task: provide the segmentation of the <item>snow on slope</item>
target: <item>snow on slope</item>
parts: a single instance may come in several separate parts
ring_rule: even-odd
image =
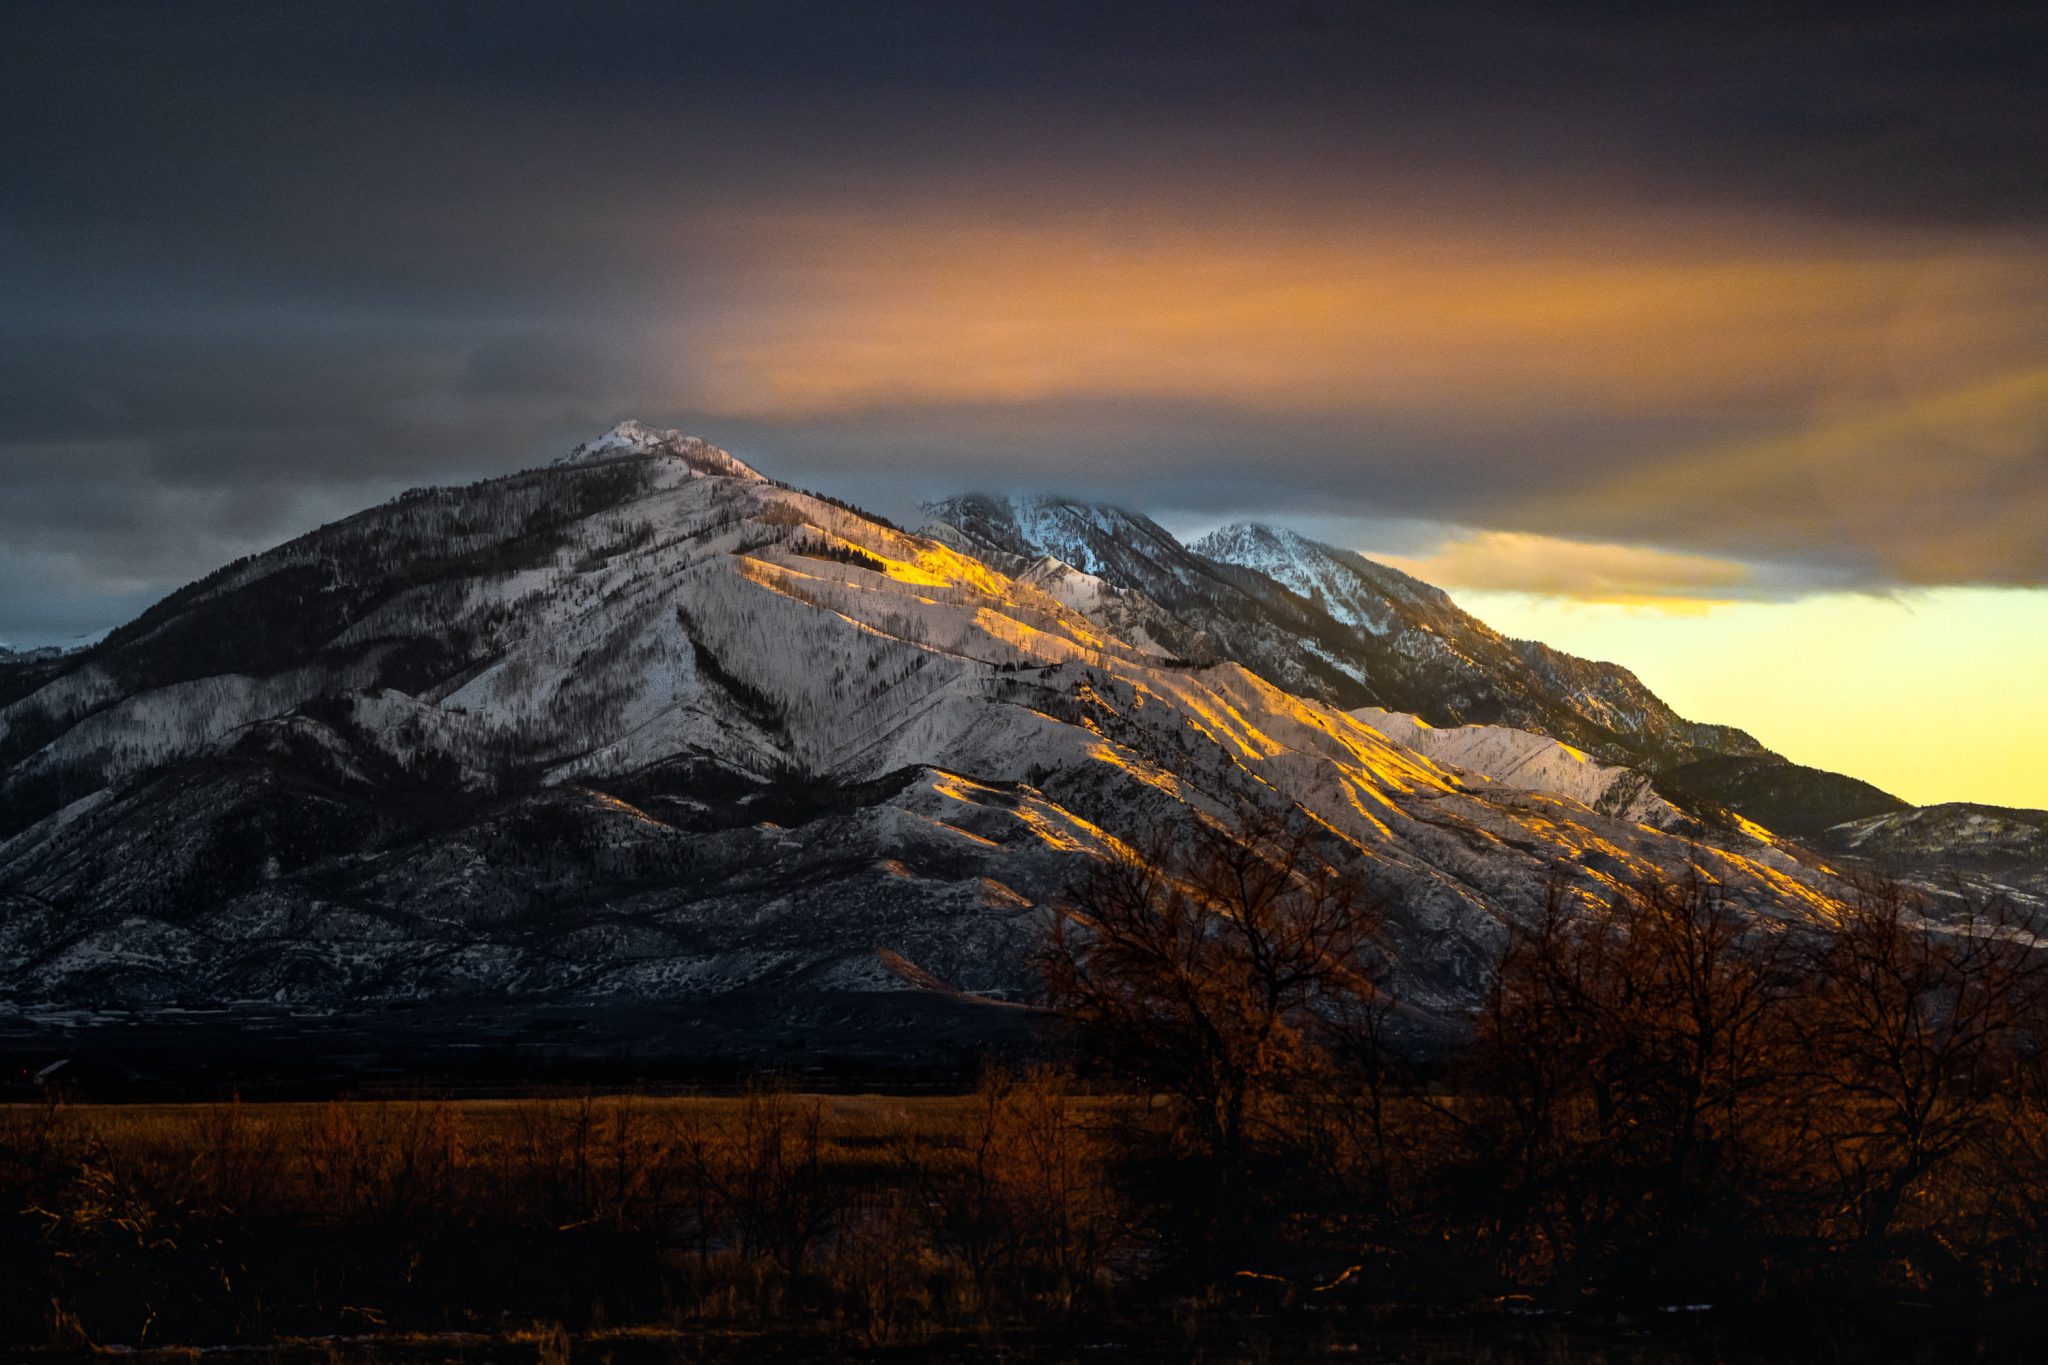
[[[1355,704],[1370,697],[1366,661],[1357,655],[1353,631],[1269,578],[1195,554],[1151,520],[1123,510],[1057,498],[999,498],[975,494],[927,504],[924,533],[1016,572],[1047,556],[1109,583],[1127,594],[1101,624],[1119,630],[1142,598],[1149,633],[1177,657],[1196,659],[1233,658],[1289,691],[1328,701]]]
[[[1147,599],[1198,637],[1201,656],[1234,658],[1288,690],[1346,707],[1368,704],[1421,715],[1435,724],[1495,723],[1546,734],[1619,765],[1657,770],[1707,754],[1771,755],[1741,731],[1684,721],[1624,668],[1572,658],[1535,643],[1509,640],[1460,609],[1441,591],[1388,567],[1286,530],[1250,524],[1228,525],[1188,549],[1148,519],[1118,509],[1053,498],[966,496],[929,504],[927,533],[1016,569],[1046,555]]]
[[[1938,898],[1965,893],[1984,903],[2002,899],[2039,915],[2048,914],[2048,811],[1964,803],[1948,803],[1888,813],[1839,824],[1815,836],[1813,846],[1848,859],[1865,861],[1888,874],[1904,877]]]
[[[1474,773],[1505,786],[1564,797],[1616,818],[1669,830],[1696,823],[1653,791],[1646,773],[1605,763],[1549,737],[1502,726],[1432,727],[1415,716],[1368,707],[1354,709],[1349,714],[1390,738],[1441,764]]]
[[[923,509],[934,524],[923,529],[974,554],[1006,560],[1004,566],[1019,571],[1047,556],[1089,575],[1144,594],[1171,609],[1179,596],[1216,578],[1215,567],[1195,555],[1149,518],[1117,508],[1054,497],[968,495],[925,504]]]
[[[729,453],[697,437],[687,436],[675,429],[656,430],[629,418],[594,440],[579,445],[556,463],[561,464],[620,458],[666,455],[680,461],[700,474],[764,481],[761,475]]]
[[[2048,812],[1968,803],[1946,803],[1882,815],[1835,826],[1822,836],[1828,846],[1847,850],[1999,857],[2022,861],[2048,861]]]
[[[1494,723],[1550,735],[1623,765],[1661,769],[1704,753],[1774,757],[1750,736],[1728,727],[1690,722],[1676,715],[1626,668],[1572,657],[1537,642],[1509,640],[1461,609],[1442,591],[1359,555],[1279,528],[1241,523],[1215,531],[1195,546],[1200,554],[1265,574],[1367,636],[1360,644],[1376,660],[1374,705],[1425,714],[1438,724]]]
[[[1191,639],[1189,632],[1168,613],[1138,591],[1119,588],[1052,557],[1043,556],[1017,576],[1018,583],[1039,588],[1079,614],[1107,628],[1112,633],[1150,653],[1168,657],[1174,654],[1173,641],[1185,647]]]
[[[1338,620],[1382,636],[1401,629],[1409,616],[1440,623],[1462,616],[1445,593],[1407,575],[1350,552],[1334,549],[1287,529],[1240,522],[1212,532],[1191,547],[1201,556],[1255,570],[1314,602]]]

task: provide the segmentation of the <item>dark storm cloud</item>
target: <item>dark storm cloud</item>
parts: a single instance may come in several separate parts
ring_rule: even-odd
[[[158,242],[201,223],[254,246],[281,224],[355,237],[396,205],[418,212],[391,226],[428,233],[489,223],[483,265],[501,242],[540,246],[577,208],[548,196],[579,189],[609,202],[763,185],[850,189],[943,167],[1064,176],[1106,171],[1141,177],[1186,159],[1344,179],[1350,170],[1417,156],[1546,185],[1557,171],[1669,193],[1757,198],[1862,213],[2032,224],[2048,196],[2040,176],[2044,19],[2035,5],[1801,7],[1460,5],[1066,4],[357,5],[349,7],[16,5],[4,71],[17,138],[7,163],[56,194],[58,216],[83,213],[93,234],[120,237],[123,204],[183,204],[183,220],[148,225]],[[694,170],[720,180],[694,187],[668,177]]]
[[[1775,591],[1804,582],[1818,589],[1895,581],[1879,548],[1851,538],[1818,539],[1791,515],[1758,521],[1753,505],[1791,496],[1810,506],[1798,469],[1782,470],[1773,488],[1745,490],[1703,525],[1697,502],[1680,498],[1611,518],[1577,482],[1596,455],[1620,464],[1618,452],[1668,446],[1699,423],[1685,418],[1580,419],[1560,425],[1472,413],[1442,420],[1276,417],[1270,412],[1193,404],[1065,403],[1056,410],[995,408],[870,411],[853,431],[838,423],[722,422],[738,449],[774,452],[773,468],[797,484],[839,490],[890,516],[915,520],[918,500],[971,490],[1106,499],[1141,508],[1175,529],[1201,530],[1244,518],[1273,518],[1340,542],[1401,554],[1425,548],[1453,523],[1647,542],[1768,561]],[[2013,504],[2028,509],[2044,501],[2038,486]],[[680,412],[665,420],[702,427],[704,418]],[[1575,511],[1559,504],[1574,497],[1590,504]]]
[[[1774,392],[1746,407],[1726,395],[1566,417],[1483,400],[1360,410],[1234,394],[892,392],[886,387],[803,411],[760,411],[704,377],[752,378],[826,307],[794,290],[760,223],[786,215],[889,221],[869,254],[890,255],[897,236],[953,231],[953,214],[1036,228],[1076,221],[1176,228],[1263,206],[1268,217],[1346,223],[1395,204],[1413,220],[1476,214],[1500,233],[1636,210],[1777,215],[1860,240],[1914,233],[2039,247],[2048,215],[2042,139],[2048,19],[2037,5],[1536,7],[1522,4],[772,4],[13,4],[0,19],[0,640],[105,626],[149,592],[409,484],[482,474],[549,455],[628,412],[692,426],[786,474],[903,508],[916,494],[982,483],[1067,487],[1200,514],[1340,510],[1504,524],[1536,493],[1579,499],[1588,532],[1760,554],[1813,540],[1813,528],[1751,516],[1771,491],[1713,486],[1711,524],[1669,509],[1640,452],[1680,458],[1766,435],[1806,398]],[[2038,550],[2020,530],[1974,577],[2036,582]],[[2010,506],[2039,507],[2038,452],[1992,479]],[[859,337],[866,300],[838,298],[845,271],[829,258],[809,276]],[[1883,559],[1853,536],[1811,551],[1834,565]]]

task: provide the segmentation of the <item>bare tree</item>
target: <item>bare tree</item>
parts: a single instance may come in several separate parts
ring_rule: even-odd
[[[1541,916],[1512,930],[1474,1039],[1474,1135],[1481,1167],[1498,1170],[1507,1201],[1496,1201],[1498,1254],[1510,1268],[1548,1278],[1556,1292],[1571,1297],[1603,1266],[1633,1277],[1665,1268],[1695,1275],[1698,1265],[1662,1266],[1664,1260],[1699,1261],[1730,1228],[1756,1160],[1750,1132],[1770,1081],[1783,1071],[1783,1007],[1793,983],[1780,933],[1731,905],[1718,885],[1694,868],[1676,878],[1653,873],[1618,889],[1604,907],[1577,901],[1563,882],[1553,883]]]
[[[1979,1206],[1991,1215],[1981,1247],[2000,1267],[1999,1278],[2038,1293],[2048,1282],[2048,981],[2036,981],[2027,993],[2027,1018],[2014,1069],[2014,1083],[2000,1108],[1985,1158],[1972,1171]]]
[[[1926,1178],[1989,1135],[2026,1044],[2033,1004],[2048,968],[2033,922],[1999,901],[1986,906],[1963,896],[1940,923],[1929,917],[1927,904],[1895,881],[1879,879],[1863,884],[1815,950],[1813,994],[1801,1022],[1817,1148],[1832,1161],[1840,1205],[1856,1245],[1851,1287],[1860,1295],[1871,1290],[1906,1199]]]
[[[1209,1168],[1215,1210],[1224,1225],[1238,1224],[1245,1210],[1247,1171],[1259,1147],[1284,1130],[1287,1098],[1301,1084],[1327,1084],[1329,1044],[1336,1021],[1360,1014],[1379,994],[1368,967],[1382,914],[1354,871],[1336,869],[1317,854],[1313,825],[1289,828],[1269,817],[1252,817],[1235,829],[1203,828],[1183,851],[1127,852],[1104,863],[1070,893],[1041,947],[1040,964],[1049,999],[1087,1032],[1103,1060],[1145,1087],[1172,1095],[1189,1143]]]

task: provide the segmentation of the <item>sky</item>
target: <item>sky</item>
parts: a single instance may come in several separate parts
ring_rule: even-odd
[[[331,6],[16,0],[0,13],[0,641],[60,642],[106,628],[219,563],[418,484],[470,479],[550,458],[627,416],[705,436],[779,476],[906,516],[920,498],[970,490],[1051,491],[1123,502],[1180,529],[1262,518],[1389,559],[1444,586],[1498,627],[1627,664],[1688,715],[1741,725],[1792,757],[1858,774],[1911,800],[2048,801],[2048,68],[2048,10],[2034,3],[1924,5],[1141,3],[361,3]]]

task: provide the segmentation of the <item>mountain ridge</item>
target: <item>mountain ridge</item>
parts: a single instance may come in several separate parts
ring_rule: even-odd
[[[172,595],[0,714],[8,990],[103,1000],[190,990],[328,1001],[456,992],[712,992],[750,987],[788,972],[841,989],[899,989],[903,962],[970,991],[1016,993],[1027,927],[1082,858],[1184,821],[1227,818],[1234,802],[1281,800],[1332,830],[1332,857],[1370,856],[1407,906],[1416,990],[1446,1003],[1472,988],[1504,914],[1528,899],[1540,865],[1599,847],[1648,865],[1680,851],[1617,829],[1537,835],[1532,812],[1555,798],[1474,796],[1459,779],[1329,708],[1289,696],[1232,663],[1173,660],[1109,634],[1031,582],[664,439],[651,447],[404,497],[247,559]],[[757,796],[794,777],[844,797],[793,843],[775,820],[741,820]],[[1729,852],[1730,877],[1777,889],[1783,870]]]
[[[1432,725],[1500,724],[1547,734],[1613,762],[1658,771],[1712,755],[1777,758],[1750,736],[1732,727],[1702,724],[1679,717],[1625,668],[1572,657],[1536,642],[1511,641],[1459,608],[1449,595],[1400,571],[1288,530],[1237,522],[1184,547],[1153,521],[1120,509],[1068,499],[966,496],[926,503],[924,513],[958,543],[1019,561],[1048,556],[1144,597],[1201,633],[1219,654],[1239,660],[1281,686],[1348,708],[1365,705],[1424,716]]]
[[[1330,865],[1362,865],[1389,902],[1404,995],[1446,1028],[1475,998],[1506,925],[1536,912],[1553,879],[1590,907],[1622,879],[1705,861],[1737,901],[1767,915],[1824,913],[1834,881],[1825,863],[1750,828],[1680,836],[1630,818],[1641,810],[1488,779],[1405,746],[1331,702],[1293,693],[1224,654],[1233,637],[1308,654],[1295,627],[1342,632],[1342,623],[1254,569],[1202,559],[1161,533],[1095,563],[1113,575],[1156,574],[1179,608],[1043,555],[962,552],[1002,526],[920,535],[768,478],[714,447],[648,428],[614,428],[622,447],[458,488],[420,489],[230,565],[172,594],[86,652],[34,666],[0,708],[0,1002],[24,1009],[263,1002],[316,1012],[481,999],[517,1013],[539,1002],[653,1000],[787,1030],[840,1019],[849,1038],[899,1013],[902,992],[936,989],[954,1003],[1029,997],[1028,949],[1065,887],[1091,860],[1255,811],[1305,825]],[[1102,526],[1067,503],[1059,524]]]

